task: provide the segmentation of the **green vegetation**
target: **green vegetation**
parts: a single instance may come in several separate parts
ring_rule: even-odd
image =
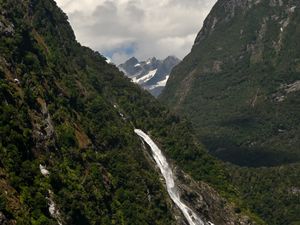
[[[65,224],[173,224],[174,220],[170,212],[170,202],[166,201],[167,194],[162,186],[156,173],[144,156],[140,141],[133,132],[131,123],[123,121],[113,106],[124,96],[122,92],[117,95],[119,87],[127,87],[141,98],[146,95],[119,74],[117,69],[107,64],[101,55],[81,46],[77,42],[64,14],[58,9],[53,1],[1,1],[1,23],[13,28],[12,32],[0,34],[0,48],[1,52],[0,63],[0,173],[0,210],[11,223],[44,225],[57,224],[56,219],[49,214],[49,197],[53,200],[60,213],[59,218]],[[40,173],[39,164],[46,165],[51,174],[46,178]],[[6,198],[1,190],[6,190],[10,197]]]
[[[204,146],[199,143],[191,133],[192,127],[189,122],[175,115],[165,108],[148,93],[133,84],[119,72],[115,66],[107,64],[100,54],[78,44],[65,15],[52,0],[4,0],[0,1],[1,11],[0,20],[3,25],[0,31],[0,188],[0,209],[10,224],[27,225],[51,225],[61,221],[65,224],[83,225],[96,224],[121,224],[128,225],[153,224],[162,225],[176,224],[171,203],[154,167],[148,159],[139,139],[133,132],[134,127],[142,129],[150,134],[176,164],[198,181],[207,182],[229,200],[234,202],[236,211],[241,216],[247,214],[259,224],[264,224],[255,214],[251,214],[245,203],[240,199],[240,195],[245,195],[246,190],[238,189],[240,175],[230,174],[223,164],[207,153]],[[58,212],[54,215],[50,215],[49,204],[53,201]],[[40,173],[41,164],[51,173],[47,177]],[[219,213],[224,213],[222,208]]]
[[[242,194],[250,208],[254,209],[264,218],[268,221],[268,224],[297,224],[297,220],[299,223],[300,199],[300,191],[298,187],[300,186],[300,170],[298,165],[290,165],[288,166],[275,168],[239,168],[233,167],[231,168],[232,174],[232,182],[238,187],[239,187]],[[244,183],[247,182],[247,187]]]
[[[166,88],[160,99],[179,113],[191,120],[198,138],[211,153],[224,161],[232,163],[239,166],[228,166],[231,176],[231,182],[251,209],[272,225],[281,224],[298,224],[300,219],[299,194],[290,195],[291,188],[299,188],[300,152],[300,113],[299,90],[294,89],[290,92],[289,88],[300,80],[299,59],[299,44],[300,33],[299,24],[300,18],[298,1],[283,1],[282,7],[278,4],[272,7],[270,1],[262,1],[258,4],[242,1],[235,3],[231,1],[219,1],[213,9],[205,24],[190,54],[174,69]]]
[[[239,195],[232,187],[228,179],[228,174],[217,160],[207,154],[203,147],[195,141],[190,131],[191,125],[173,114],[163,107],[148,93],[142,90],[119,72],[115,66],[107,64],[100,54],[78,44],[64,14],[52,0],[42,0],[26,1],[9,0],[0,2],[1,10],[0,20],[3,25],[0,31],[0,188],[0,212],[4,214],[10,224],[27,225],[52,225],[60,221],[64,224],[84,225],[93,224],[122,224],[126,225],[155,224],[159,225],[176,224],[172,209],[172,205],[153,165],[147,158],[140,140],[133,132],[135,126],[150,133],[177,164],[196,178],[208,183],[227,196],[239,199]],[[54,215],[50,215],[49,204],[53,201],[58,212]],[[41,165],[46,167],[50,174],[44,177],[39,170]]]

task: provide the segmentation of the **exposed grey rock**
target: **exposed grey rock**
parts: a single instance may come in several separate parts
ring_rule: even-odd
[[[149,91],[152,95],[156,97],[163,91],[172,69],[181,61],[179,59],[173,56],[169,56],[163,60],[159,60],[154,57],[149,59],[146,61],[142,61],[140,62],[134,57],[131,58],[124,63],[118,66],[121,71],[127,76],[133,80],[133,82],[138,84],[143,88]]]
[[[3,225],[8,225],[9,223],[6,217],[3,212],[0,211],[0,224]]]
[[[269,6],[270,5],[272,7],[278,6],[282,6],[283,5],[283,1],[281,0],[270,0]]]
[[[49,150],[50,148],[55,146],[55,132],[50,113],[48,109],[47,105],[45,101],[39,98],[38,97],[38,101],[40,105],[40,113],[38,112],[32,113],[31,115],[33,123],[33,137],[36,143],[36,148],[39,149]]]
[[[131,58],[124,63],[120,65],[119,66],[120,70],[125,73],[125,75],[131,76],[140,72],[141,71],[141,67],[137,66],[136,65],[140,62],[134,57]]]
[[[251,45],[251,55],[250,62],[254,64],[259,63],[263,61],[264,44],[263,42],[265,35],[267,31],[267,23],[268,19],[266,16],[264,19],[263,17],[263,22],[259,31],[258,30],[258,35],[257,39],[255,43]]]
[[[289,94],[300,91],[300,80],[298,80],[290,84],[285,84],[281,85],[277,92],[272,95],[273,100],[276,102],[281,102],[285,101]]]
[[[182,198],[187,202],[189,206],[196,210],[200,215],[204,216],[206,220],[218,225],[255,225],[256,223],[250,220],[250,218],[246,216],[236,209],[234,205],[230,204],[223,198],[211,187],[207,184],[203,182],[197,182],[193,180],[190,176],[186,174],[177,168],[176,172],[177,178],[178,178],[176,182],[178,182],[182,193],[183,193]]]
[[[210,13],[204,22],[202,28],[198,34],[195,41],[195,45],[198,45],[203,40],[209,36],[215,29],[216,25],[220,23],[229,22],[235,16],[237,12],[241,12],[245,14],[249,9],[253,8],[253,6],[264,3],[264,1],[260,0],[219,0],[213,8],[212,11],[215,11],[215,9],[219,9],[217,13]],[[284,3],[283,0],[269,0],[269,5],[272,7],[287,7],[286,11],[289,15],[289,17],[293,14],[298,6],[299,2],[295,1],[291,1],[288,3]],[[225,14],[227,16],[221,16]]]
[[[286,92],[286,93],[290,93],[298,91],[300,91],[300,80],[297,81],[291,84],[285,85],[283,87]]]
[[[55,203],[53,199],[54,199],[54,193],[50,190],[48,190],[49,195],[48,199],[47,197],[48,203],[49,209],[48,209],[51,216],[55,219],[56,219],[57,223],[60,225],[64,224],[63,223],[63,220],[62,220],[60,212]]]
[[[168,75],[172,72],[171,71],[180,61],[179,59],[173,56],[168,56],[167,58],[160,63],[157,69],[155,76],[146,83],[147,86],[156,85],[157,83],[166,79],[166,75]]]
[[[257,4],[261,1],[247,0],[219,0],[216,4],[212,10],[213,10],[218,7],[218,10],[222,10],[224,15],[228,15],[226,17],[222,19],[217,17],[213,14],[212,13],[208,15],[208,16],[205,20],[203,26],[201,30],[198,34],[195,41],[195,45],[197,45],[203,40],[207,37],[213,32],[215,28],[218,23],[227,22],[232,18],[234,17],[237,11],[246,10],[244,9],[251,8],[252,4]]]
[[[14,29],[14,25],[5,21],[4,23],[4,21],[0,21],[0,33],[6,35],[6,36],[10,36],[14,34],[15,30]]]
[[[300,188],[298,187],[292,187],[289,189],[289,193],[293,195],[300,195]]]

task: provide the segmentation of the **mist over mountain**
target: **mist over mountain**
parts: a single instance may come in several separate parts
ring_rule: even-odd
[[[146,59],[154,56],[160,59],[166,58],[169,55],[174,55],[182,59],[189,51],[197,34],[199,28],[212,7],[217,0],[191,0],[187,1],[171,0],[154,0],[148,1],[132,0],[56,0],[59,6],[67,13],[76,35],[77,40],[81,43],[94,49],[111,58],[117,66],[133,56],[139,59]]]

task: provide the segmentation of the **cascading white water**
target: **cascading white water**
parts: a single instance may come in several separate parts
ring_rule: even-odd
[[[144,140],[150,147],[152,151],[154,160],[155,160],[166,182],[167,190],[171,198],[178,207],[180,209],[190,225],[206,225],[193,210],[192,210],[185,204],[181,201],[179,192],[176,186],[175,187],[174,177],[173,173],[166,159],[157,145],[153,142],[151,138],[141,130],[135,128],[134,132]]]

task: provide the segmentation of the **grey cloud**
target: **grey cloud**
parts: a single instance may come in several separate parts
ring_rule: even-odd
[[[162,58],[172,54],[183,58],[191,49],[194,39],[199,31],[206,16],[216,0],[189,0],[185,1],[179,0],[153,0],[149,1],[143,0],[74,0],[67,2],[64,0],[56,0],[69,16],[72,25],[75,31],[77,38],[81,43],[101,52],[107,54],[113,53],[112,57],[115,63],[119,63],[129,57],[133,55],[141,59],[145,59],[154,56]],[[132,46],[132,52],[127,50]]]
[[[132,21],[137,21],[141,22],[142,19],[143,21],[145,14],[145,13],[144,9],[140,8],[138,2],[139,1],[129,1],[127,5],[126,6],[125,11],[126,11],[128,16],[132,19],[134,20]]]
[[[92,14],[92,17],[97,18],[104,18],[104,19],[112,16],[117,14],[117,7],[113,2],[109,1],[106,1],[100,5],[96,6],[96,8]]]

